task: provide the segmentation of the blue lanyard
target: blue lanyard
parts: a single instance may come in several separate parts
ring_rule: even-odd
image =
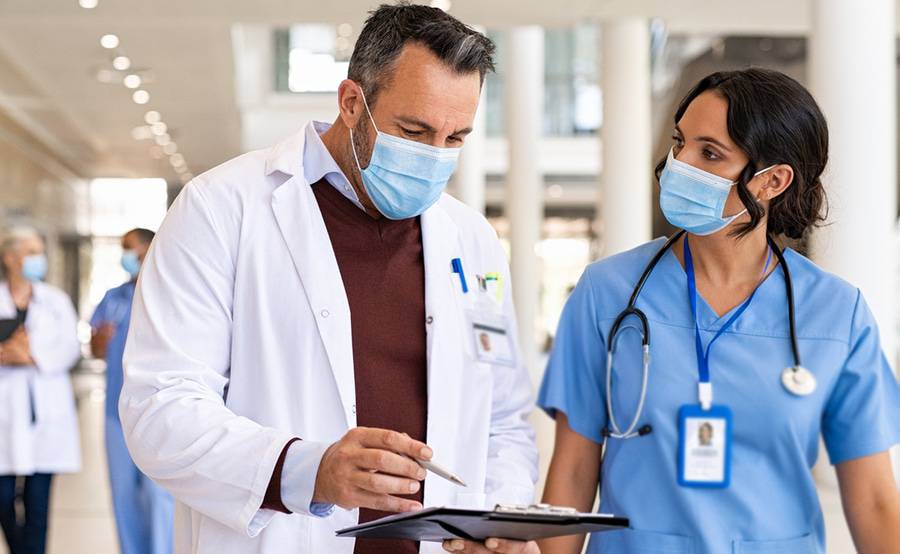
[[[720,336],[728,330],[750,305],[758,287],[749,296],[722,327],[717,332],[704,351],[697,316],[698,295],[697,291],[692,257],[687,234],[684,238],[684,256],[688,285],[688,291],[695,328],[695,339],[699,373],[699,382],[704,383],[710,383],[709,356],[712,345]],[[772,255],[772,251],[770,246],[763,273],[763,278],[768,270]]]

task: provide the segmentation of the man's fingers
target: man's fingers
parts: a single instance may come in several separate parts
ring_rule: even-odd
[[[503,539],[491,538],[485,542],[485,547],[492,552],[506,554],[538,554],[539,551],[535,542],[526,542]]]
[[[396,497],[384,494],[379,494],[362,491],[358,496],[358,501],[355,503],[360,507],[389,512],[395,512],[400,513],[421,510],[423,505],[415,501]]]
[[[362,470],[354,473],[352,479],[355,486],[366,491],[381,494],[393,494],[404,495],[413,494],[419,491],[421,484],[416,480],[403,478],[376,472]]]
[[[368,429],[360,433],[359,441],[362,446],[369,448],[377,448],[391,451],[418,459],[429,460],[433,454],[430,448],[422,442],[414,440],[407,435],[394,431],[382,429]]]
[[[359,468],[370,470],[375,470],[381,473],[398,476],[421,481],[425,479],[426,473],[424,469],[408,457],[399,455],[393,452],[371,448],[367,448],[359,452]]]

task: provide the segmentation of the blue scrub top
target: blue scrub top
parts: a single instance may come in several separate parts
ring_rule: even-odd
[[[784,276],[779,266],[760,286],[750,307],[715,344],[709,357],[715,403],[730,406],[733,416],[732,475],[727,489],[696,489],[677,485],[677,412],[683,404],[696,404],[698,375],[693,320],[689,304],[685,271],[670,249],[648,279],[636,305],[646,313],[651,327],[651,361],[646,405],[638,426],[652,425],[652,434],[628,440],[610,439],[602,472],[601,511],[629,517],[632,529],[594,535],[587,552],[696,553],[749,552],[783,553],[825,553],[824,522],[811,472],[822,434],[832,465],[887,450],[900,441],[900,387],[881,348],[876,323],[858,289],[828,273],[792,250],[784,252],[795,290],[797,326],[802,364],[816,376],[818,387],[812,395],[800,397],[788,393],[781,384],[781,372],[792,364]],[[551,417],[561,410],[573,430],[599,444],[607,421],[605,398],[606,337],[615,318],[625,307],[637,278],[665,240],[660,239],[592,264],[586,270],[564,309],[538,402]],[[631,317],[620,332],[614,358],[613,397],[616,418],[623,431],[633,417],[641,387],[640,325]],[[732,314],[719,316],[700,298],[697,317],[705,345]]]
[[[131,281],[109,290],[95,310],[90,322],[95,330],[101,326],[108,323],[115,327],[115,332],[108,345],[106,358],[107,372],[107,386],[105,404],[106,416],[118,420],[118,402],[123,382],[123,368],[122,361],[128,330],[131,312],[131,307],[135,289],[135,282]]]

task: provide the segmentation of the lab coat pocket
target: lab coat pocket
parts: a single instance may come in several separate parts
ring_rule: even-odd
[[[735,540],[733,544],[733,554],[817,554],[817,548],[816,541],[812,534],[807,534],[800,537],[782,540],[767,540],[763,541],[749,540]]]
[[[692,554],[694,550],[694,542],[691,537],[632,529],[623,529],[621,530],[598,533],[592,538],[592,542],[596,541],[599,545],[599,549],[590,548],[589,552],[640,554]]]

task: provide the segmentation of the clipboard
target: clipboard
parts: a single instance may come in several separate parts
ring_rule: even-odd
[[[512,506],[499,505],[493,510],[436,507],[408,513],[394,515],[336,531],[337,537],[400,539],[406,539],[424,542],[439,542],[452,539],[462,539],[480,542],[492,537],[526,541],[552,537],[610,531],[628,527],[630,522],[627,518],[604,514],[592,514],[580,513],[574,509],[542,505]]]

